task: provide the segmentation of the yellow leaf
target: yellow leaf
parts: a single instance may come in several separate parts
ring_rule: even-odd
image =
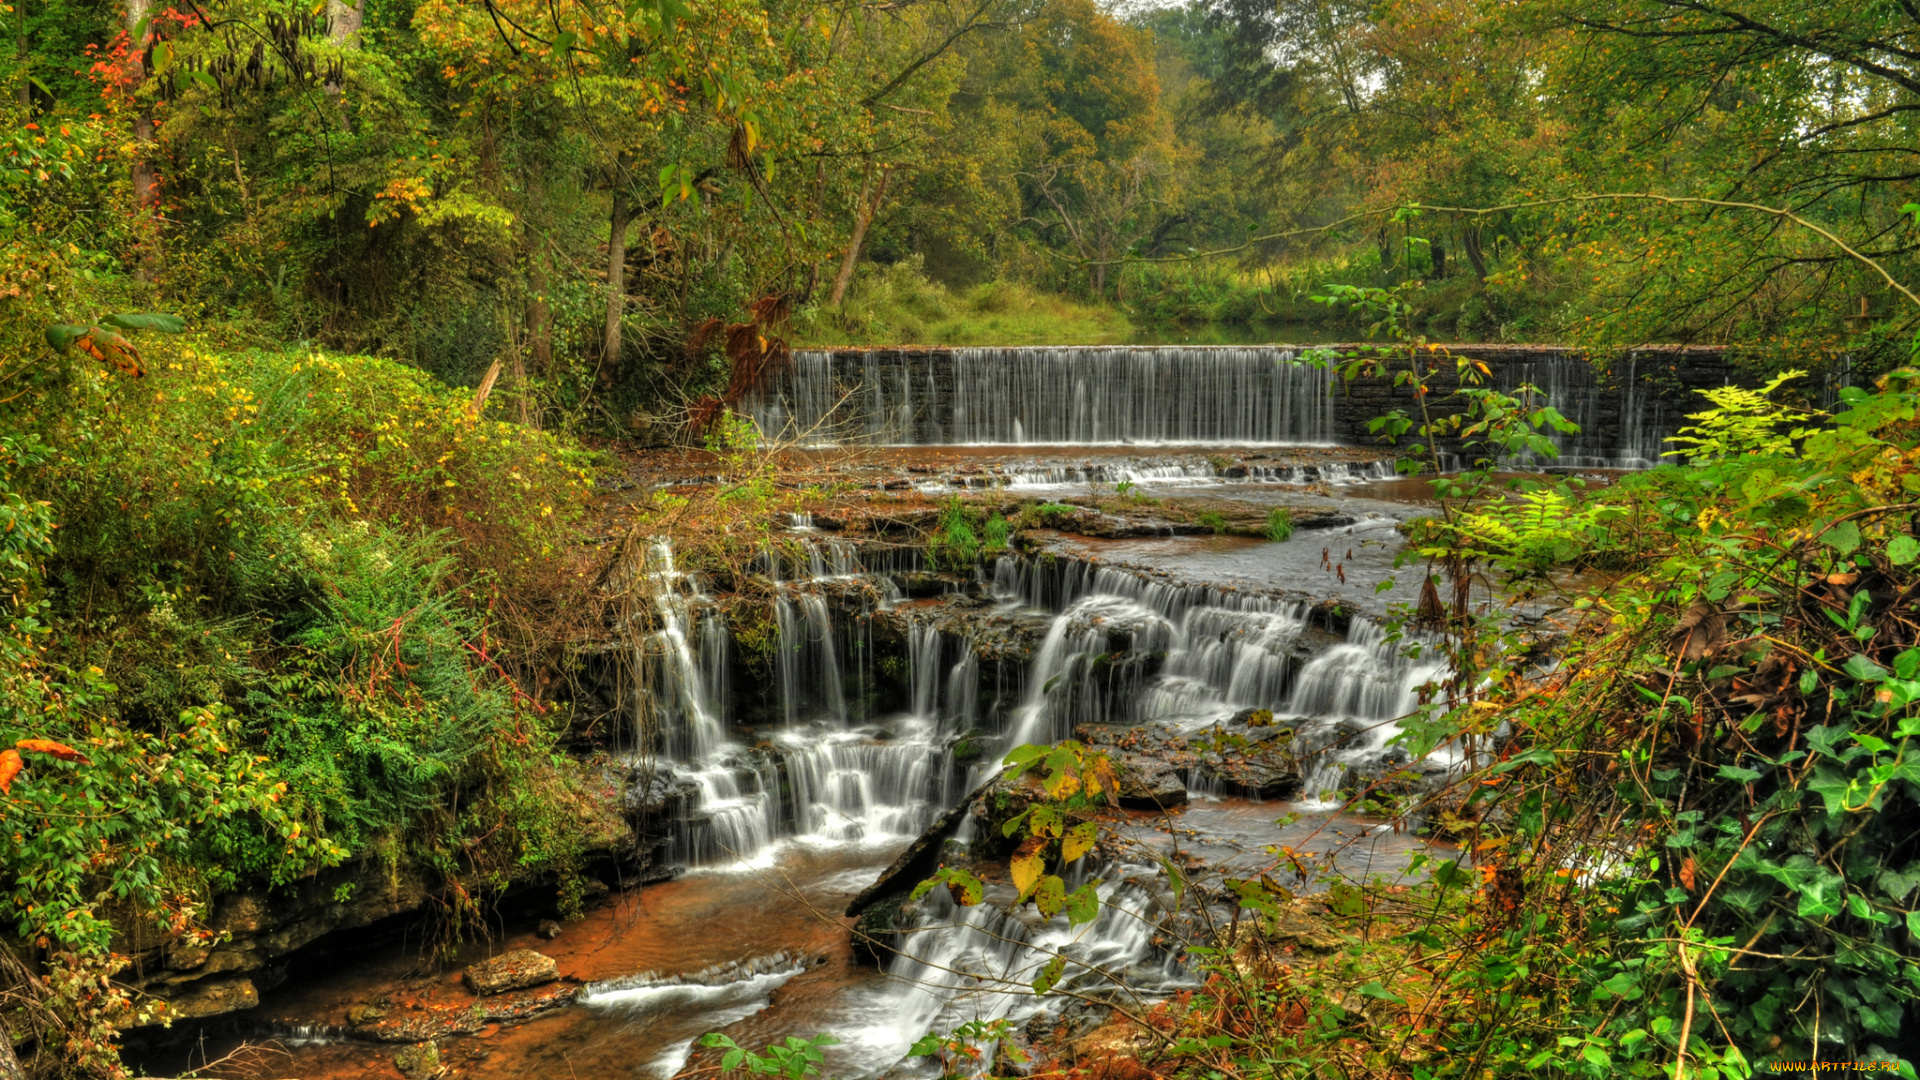
[[[1097,823],[1089,822],[1069,829],[1062,843],[1062,859],[1067,862],[1075,861],[1093,848],[1097,838]]]
[[[1045,863],[1043,852],[1046,840],[1030,836],[1016,851],[1010,863],[1011,878],[1019,892],[1020,898],[1023,902],[1043,876]]]

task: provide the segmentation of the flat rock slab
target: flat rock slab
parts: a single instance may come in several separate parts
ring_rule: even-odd
[[[519,949],[471,966],[465,972],[466,983],[475,994],[483,996],[545,984],[558,979],[557,963],[554,959],[530,949]]]

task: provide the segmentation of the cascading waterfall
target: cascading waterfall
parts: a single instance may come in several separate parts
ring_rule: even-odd
[[[764,433],[815,443],[855,440],[883,444],[1329,444],[1335,440],[1333,374],[1328,365],[1304,362],[1290,349],[1254,346],[1225,347],[1079,347],[954,349],[936,362],[933,354],[880,361],[875,353],[803,351],[749,410]]]
[[[1002,559],[995,569],[995,591],[1007,603],[1054,607],[1059,610],[1036,657],[1025,699],[1016,717],[1010,743],[1050,742],[1069,737],[1075,724],[1090,722],[1125,723],[1161,719],[1195,726],[1215,722],[1243,707],[1272,707],[1288,686],[1291,648],[1307,625],[1307,611],[1302,605],[1244,593],[1167,582],[1116,569],[1075,563],[1056,573]],[[1158,654],[1166,658],[1156,674],[1141,661]]]
[[[1378,624],[1355,618],[1345,641],[1319,653],[1301,669],[1283,713],[1296,718],[1304,742],[1321,744],[1302,788],[1307,805],[1322,805],[1324,794],[1338,789],[1350,771],[1363,767],[1378,769],[1399,752],[1388,743],[1400,730],[1395,720],[1413,713],[1421,704],[1421,688],[1443,681],[1449,667],[1431,642],[1394,642]],[[1442,747],[1437,765],[1450,768],[1454,763],[1449,749]],[[1409,655],[1410,647],[1423,655]]]
[[[1068,738],[1075,723],[1161,721],[1195,731],[1245,708],[1267,708],[1292,722],[1320,765],[1314,783],[1338,784],[1334,770],[1387,759],[1394,719],[1417,706],[1421,687],[1445,673],[1437,656],[1411,657],[1376,624],[1355,618],[1344,642],[1326,643],[1312,636],[1310,610],[1299,604],[1225,588],[1185,584],[1090,562],[1003,559],[981,570],[976,585],[1014,619],[1042,610],[1052,615],[1015,708],[1002,717],[980,715],[980,655],[909,608],[888,610],[894,596],[848,543],[807,535],[785,554],[760,563],[774,589],[780,706],[754,750],[726,735],[717,696],[727,676],[726,629],[693,578],[672,571],[671,552],[656,548],[649,567],[662,591],[657,650],[665,660],[654,694],[673,701],[675,771],[696,795],[672,857],[691,866],[769,859],[783,837],[811,845],[896,844],[916,835],[995,768],[1000,755],[990,750],[968,776],[956,765],[952,744],[1000,730],[999,747]],[[1062,985],[1080,992],[1165,992],[1190,978],[1152,939],[1161,914],[1150,868],[1080,865],[1069,887],[1097,872],[1103,907],[1095,922],[1078,928],[1012,911],[1001,885],[986,904],[962,909],[936,889],[919,906],[868,1012],[884,1021],[853,1035],[878,1059],[900,1055],[916,1035],[976,1019],[1024,1019],[1046,1002],[1018,992],[1056,952],[1072,958]],[[866,669],[872,619],[883,613],[904,636],[901,711],[871,716]],[[633,984],[640,997],[709,992],[648,979]],[[1188,778],[1197,795],[1220,794],[1203,777]],[[629,990],[596,987],[595,1004]]]
[[[1051,347],[803,351],[748,407],[765,434],[816,446],[859,442],[877,445],[1331,445],[1345,438],[1364,441],[1363,425],[1343,412],[1335,374],[1326,357],[1278,346],[1163,346],[1155,347]],[[1581,431],[1547,434],[1561,451],[1553,463],[1568,468],[1647,468],[1660,462],[1662,449],[1690,404],[1674,384],[1698,385],[1664,370],[1660,387],[1649,381],[1653,362],[1631,352],[1607,369],[1576,352],[1549,350],[1528,353],[1497,365],[1496,385],[1511,393],[1524,384],[1536,386]],[[1041,468],[1029,484],[1110,482],[1137,477],[1051,480]]]
[[[1140,995],[1158,995],[1193,981],[1175,959],[1154,947],[1152,936],[1163,912],[1160,898],[1138,883],[1152,878],[1151,867],[1110,866],[1095,868],[1082,864],[1069,875],[1069,890],[1095,876],[1105,879],[1097,888],[1102,904],[1094,922],[1073,929],[1063,913],[1033,927],[992,902],[960,908],[941,889],[928,894],[899,954],[888,965],[890,988],[896,995],[892,1028],[897,1032],[945,1031],[971,1020],[1024,1019],[1047,1008],[1047,999],[1032,995],[1028,989],[1041,968],[1057,954],[1069,958],[1058,987],[1081,995],[1118,994],[1138,1002]]]
[[[774,589],[774,666],[784,723],[772,743],[752,751],[731,737],[723,722],[730,649],[726,622],[710,604],[697,578],[675,571],[670,547],[653,544],[647,561],[661,628],[652,635],[652,649],[663,661],[647,671],[653,685],[644,689],[662,722],[667,763],[693,800],[668,850],[669,861],[688,866],[762,863],[782,836],[823,843],[890,842],[913,837],[957,796],[957,771],[946,744],[975,723],[977,664],[970,650],[950,661],[948,644],[935,627],[909,626],[910,704],[904,716],[868,718],[850,702],[866,700],[871,685],[865,629],[872,610],[840,610],[832,597],[869,596],[882,608],[898,600],[898,585],[863,566],[852,544],[807,538],[791,553],[801,576],[790,576],[779,553],[767,552],[757,564]],[[906,570],[917,566],[917,558],[893,560]],[[698,642],[689,640],[686,627],[699,626]]]

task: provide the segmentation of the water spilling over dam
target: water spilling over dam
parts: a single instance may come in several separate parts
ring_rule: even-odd
[[[768,437],[810,445],[1326,445],[1375,446],[1380,442],[1367,423],[1391,409],[1413,410],[1412,393],[1389,373],[1346,380],[1337,369],[1356,357],[1377,355],[1371,346],[1272,346],[1038,347],[803,350],[749,404],[749,413]],[[1692,390],[1725,384],[1733,370],[1715,349],[1645,348],[1598,360],[1574,349],[1528,346],[1458,345],[1419,353],[1437,400],[1467,380],[1512,393],[1531,385],[1581,430],[1555,436],[1561,465],[1580,468],[1647,468],[1659,462],[1664,443],[1696,403]]]

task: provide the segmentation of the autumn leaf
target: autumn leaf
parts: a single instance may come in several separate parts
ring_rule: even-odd
[[[10,792],[10,786],[13,780],[24,767],[24,761],[17,751],[10,749],[0,752],[0,792]]]
[[[1094,846],[1097,838],[1097,823],[1088,822],[1069,829],[1062,843],[1062,859],[1067,862],[1073,862],[1081,857]]]
[[[1044,851],[1047,841],[1040,837],[1030,837],[1018,847],[1011,860],[1010,867],[1012,881],[1018,890],[1021,901],[1025,901],[1044,873]]]
[[[1678,875],[1684,887],[1690,891],[1694,890],[1696,885],[1696,868],[1694,858],[1690,855],[1684,859],[1679,868]]]
[[[64,760],[89,765],[93,763],[85,755],[67,745],[50,740],[40,739],[23,739],[16,743],[17,750],[42,753]]]

